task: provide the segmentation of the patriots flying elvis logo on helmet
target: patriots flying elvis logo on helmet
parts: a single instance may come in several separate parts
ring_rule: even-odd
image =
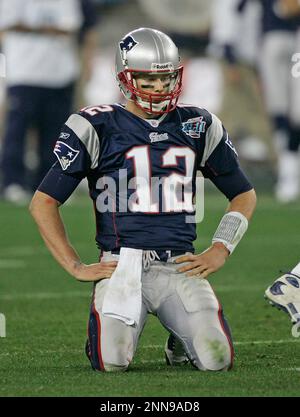
[[[124,52],[128,52],[138,44],[139,43],[135,41],[132,36],[128,36],[126,37],[120,41],[119,46],[121,51]]]
[[[182,125],[182,131],[189,136],[193,138],[200,138],[201,133],[205,132],[206,123],[207,122],[203,121],[203,115],[199,117],[193,118],[188,120],[187,122],[183,122]]]
[[[58,159],[59,162],[63,170],[65,170],[74,162],[80,151],[75,150],[68,145],[61,141],[57,141],[54,148],[54,153]]]

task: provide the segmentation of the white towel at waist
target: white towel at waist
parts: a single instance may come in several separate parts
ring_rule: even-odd
[[[115,318],[123,321],[128,325],[135,326],[138,324],[141,312],[142,298],[141,283],[143,256],[143,250],[128,248],[121,248],[118,264],[114,272],[109,280],[103,303],[102,312],[103,315]]]

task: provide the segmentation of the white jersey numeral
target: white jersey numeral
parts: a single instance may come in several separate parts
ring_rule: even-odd
[[[130,184],[135,186],[136,192],[131,195],[129,199],[129,209],[134,212],[140,212],[157,213],[159,210],[158,203],[152,203],[151,186],[151,164],[149,152],[149,146],[138,146],[131,149],[126,155],[127,159],[133,158],[135,177],[134,175],[134,180],[135,184]]]
[[[193,150],[187,147],[171,147],[163,154],[161,168],[167,168],[178,167],[178,158],[184,158],[185,164],[185,175],[181,175],[175,172],[161,178],[152,177],[152,170],[149,146],[138,146],[131,149],[126,155],[127,159],[133,159],[135,176],[133,177],[134,184],[129,183],[129,187],[136,190],[130,197],[128,202],[129,208],[132,212],[141,212],[154,214],[159,212],[159,186],[162,186],[163,205],[162,212],[183,212],[181,211],[193,212],[193,205],[192,180],[194,172],[195,158],[195,154]]]
[[[114,110],[110,105],[100,105],[96,106],[90,106],[84,107],[81,111],[85,112],[92,116],[93,116],[99,113],[106,112],[110,112]]]
[[[192,181],[194,170],[195,158],[195,154],[192,149],[185,147],[171,147],[163,156],[163,167],[178,167],[178,158],[185,158],[185,175],[181,175],[176,173],[172,173],[167,177],[165,179],[163,191],[164,204],[166,212],[180,212],[184,211],[191,212],[193,211],[192,186]]]

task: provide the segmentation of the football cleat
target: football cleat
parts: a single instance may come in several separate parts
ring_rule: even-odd
[[[184,348],[182,344],[176,337],[171,334],[170,334],[166,342],[165,347],[165,358],[167,365],[174,366],[179,366],[187,364],[189,360],[185,352]]]
[[[295,323],[300,321],[300,276],[290,272],[288,272],[277,279],[265,292],[265,297],[270,303],[270,304],[287,313],[291,317],[291,321]]]
[[[86,341],[85,348],[85,353],[87,357],[91,364],[93,370],[95,370],[95,369],[92,363],[91,356],[91,351],[90,346],[88,338]]]

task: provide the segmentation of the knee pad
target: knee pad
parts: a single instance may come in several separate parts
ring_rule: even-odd
[[[194,337],[193,344],[197,357],[194,364],[198,369],[205,370],[214,371],[229,370],[232,366],[232,350],[229,342],[226,336],[219,329],[215,328],[211,328],[204,331],[200,332]]]

